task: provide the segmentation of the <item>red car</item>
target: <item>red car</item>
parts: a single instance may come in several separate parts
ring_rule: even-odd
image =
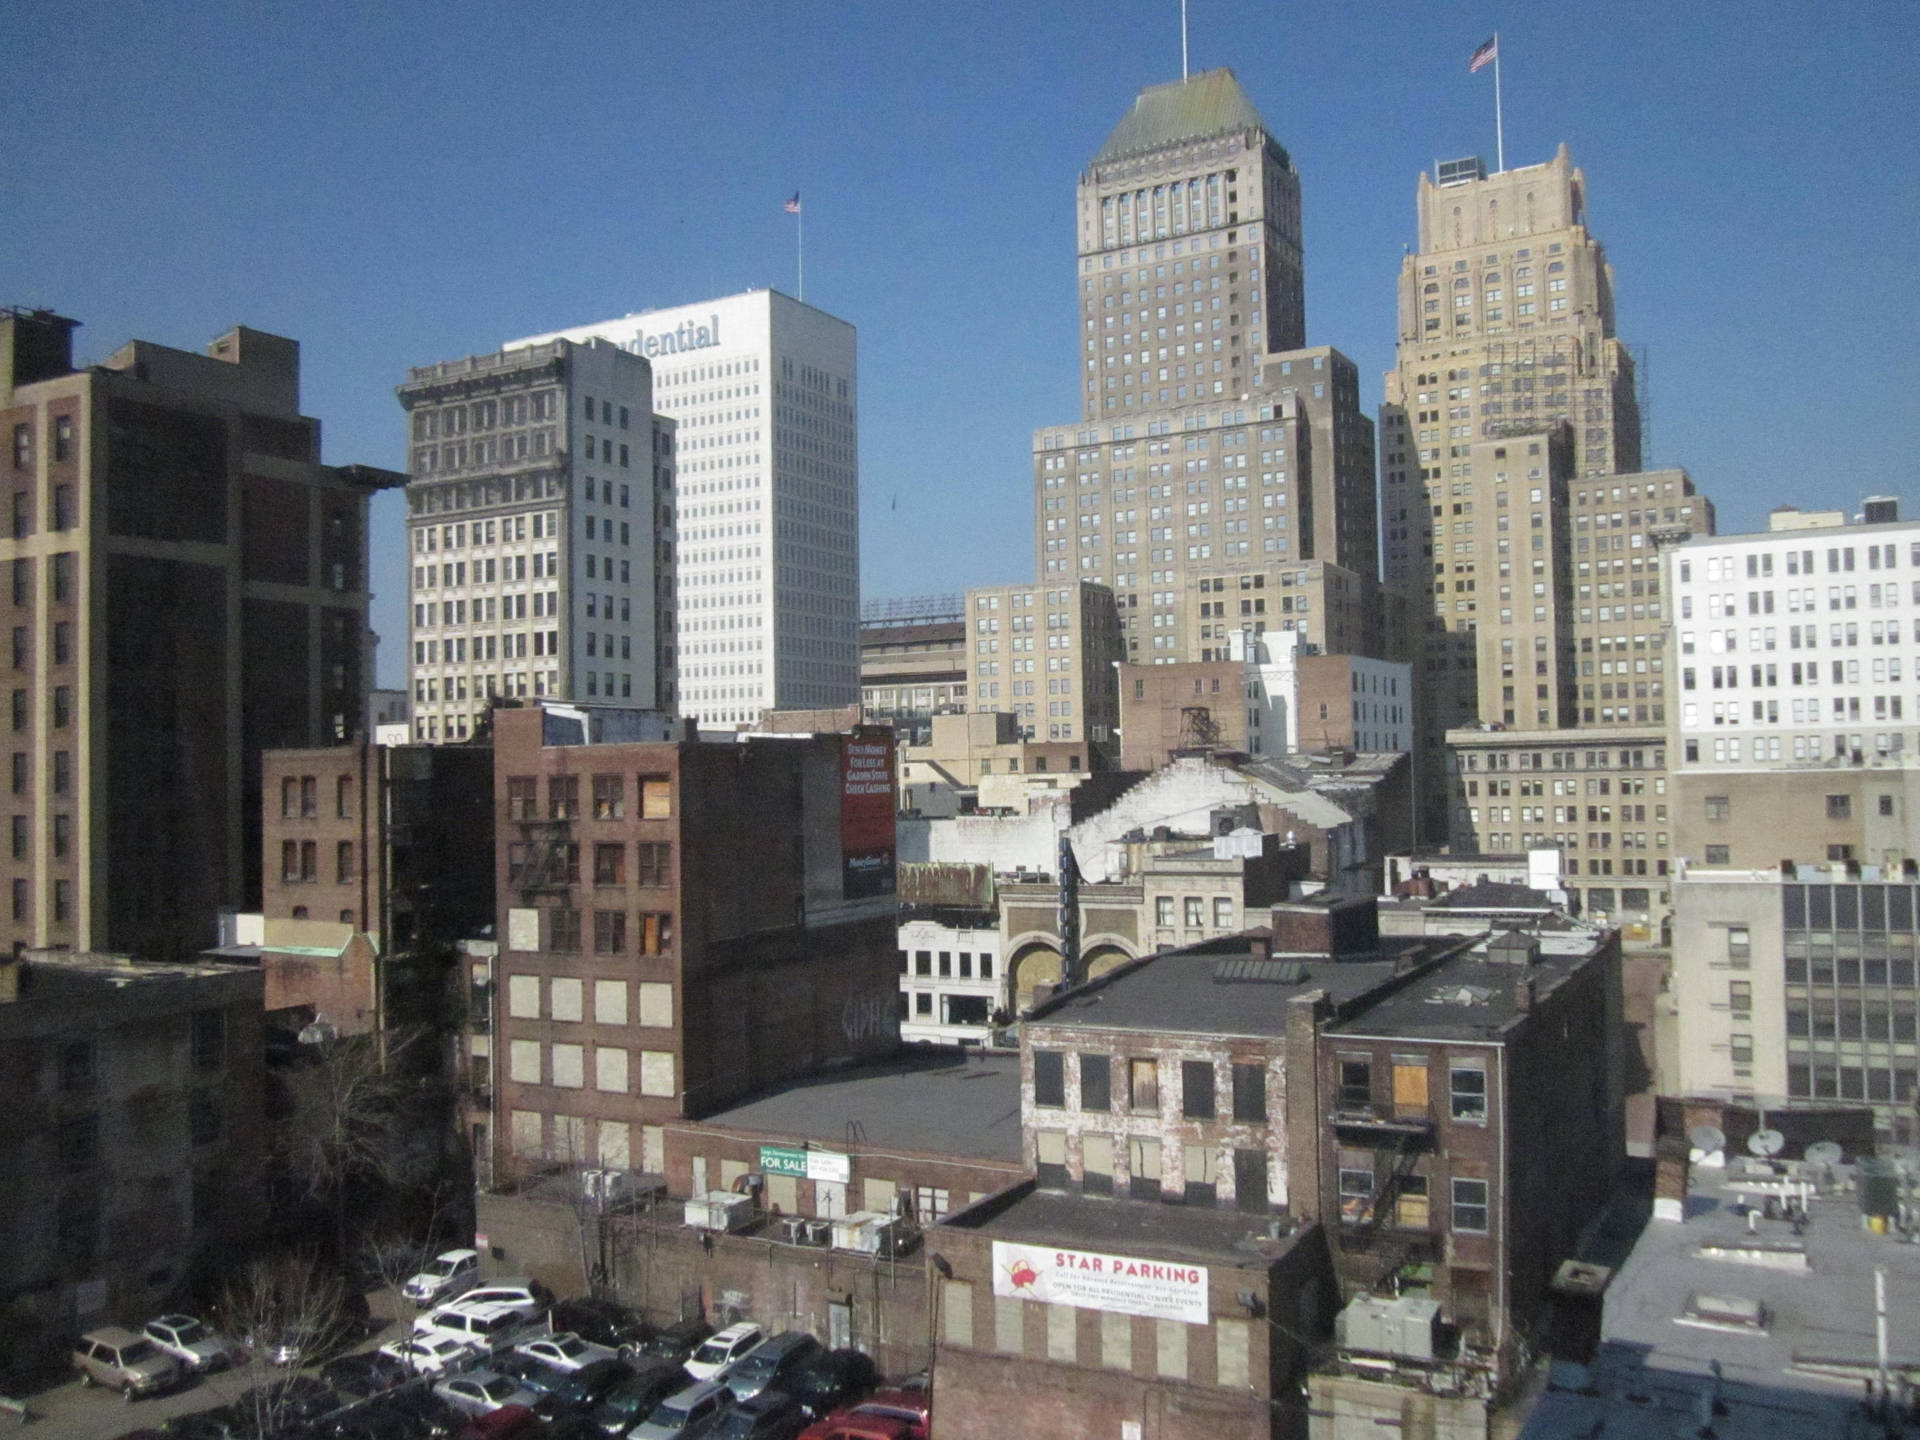
[[[459,1434],[459,1440],[516,1440],[537,1434],[544,1424],[532,1409],[522,1405],[506,1405],[469,1421]]]
[[[837,1410],[803,1430],[796,1440],[927,1440],[930,1429],[930,1398],[922,1391],[880,1390],[856,1404]]]

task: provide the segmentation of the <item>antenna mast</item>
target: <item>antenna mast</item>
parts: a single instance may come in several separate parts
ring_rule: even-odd
[[[1187,0],[1181,0],[1181,34],[1182,56],[1182,76],[1183,82],[1189,78],[1188,41]]]

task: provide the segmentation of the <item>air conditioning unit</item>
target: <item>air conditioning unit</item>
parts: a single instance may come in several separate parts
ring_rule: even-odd
[[[745,1228],[756,1214],[752,1197],[725,1191],[711,1191],[704,1195],[691,1198],[685,1203],[684,1222],[687,1227],[713,1231],[730,1232]]]

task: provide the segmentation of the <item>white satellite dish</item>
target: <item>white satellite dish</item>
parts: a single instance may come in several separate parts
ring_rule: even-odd
[[[1810,1165],[1832,1166],[1841,1163],[1843,1156],[1842,1147],[1837,1142],[1822,1140],[1810,1144],[1806,1147],[1805,1159]]]
[[[1696,1152],[1707,1153],[1719,1152],[1724,1149],[1726,1142],[1725,1134],[1719,1127],[1709,1124],[1694,1126],[1688,1133],[1689,1144]]]
[[[1765,1128],[1754,1132],[1747,1141],[1747,1147],[1750,1153],[1758,1157],[1769,1158],[1778,1154],[1784,1149],[1787,1142],[1783,1133],[1775,1129]]]

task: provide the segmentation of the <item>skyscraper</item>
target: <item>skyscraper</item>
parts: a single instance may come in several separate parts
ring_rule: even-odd
[[[300,413],[298,343],[239,326],[212,342],[205,356],[134,340],[95,366],[73,366],[70,320],[47,312],[0,312],[0,403],[11,438],[12,525],[0,545],[10,576],[12,699],[10,903],[5,944],[182,959],[214,943],[219,910],[256,908],[261,891],[261,754],[268,748],[345,743],[364,723],[370,668],[366,558],[367,499],[405,477],[368,467],[320,464],[320,422]]]
[[[461,740],[472,734],[494,696],[614,700],[637,707],[671,710],[675,705],[673,544],[674,446],[672,422],[653,414],[653,377],[646,361],[609,344],[554,340],[412,369],[397,394],[409,415],[411,480],[408,487],[411,621],[409,660],[416,740]]]
[[[1130,661],[1170,664],[1225,655],[1232,630],[1304,629],[1334,595],[1374,590],[1378,576],[1373,425],[1359,407],[1357,371],[1337,349],[1305,346],[1298,174],[1229,69],[1144,89],[1079,180],[1077,209],[1083,380],[1082,419],[1035,432],[1035,570],[1042,587],[1083,581],[1113,588]]]
[[[515,345],[603,339],[652,361],[655,407],[678,424],[680,464],[678,584],[681,712],[710,724],[750,723],[769,708],[815,708],[853,703],[859,699],[859,552],[856,336],[852,325],[774,290],[757,291],[570,328]]]

